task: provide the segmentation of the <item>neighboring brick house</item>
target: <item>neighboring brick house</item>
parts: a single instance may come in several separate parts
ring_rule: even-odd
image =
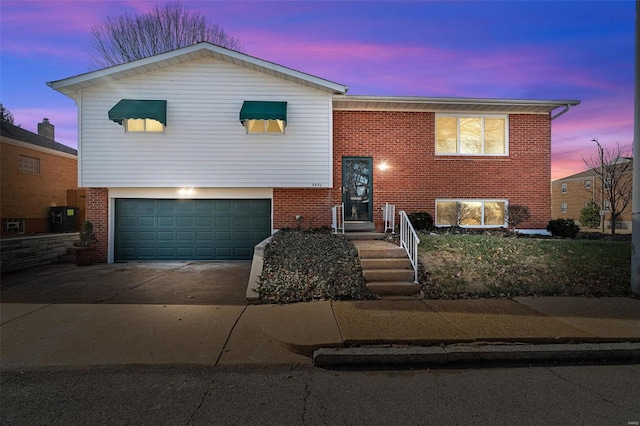
[[[68,196],[73,197],[78,188],[77,169],[77,151],[54,140],[54,126],[45,118],[42,123],[38,123],[39,135],[4,121],[1,122],[0,140],[2,179],[1,185],[0,214],[2,221],[2,236],[18,236],[50,232],[49,207],[68,206]]]
[[[581,211],[587,203],[593,201],[599,206],[603,204],[602,200],[604,197],[604,204],[605,210],[609,210],[608,191],[608,187],[605,181],[605,189],[603,198],[602,187],[600,178],[594,169],[591,169],[586,171],[555,180],[551,183],[552,205],[552,218],[563,218],[572,219],[582,226],[580,222]],[[631,204],[628,205],[615,225],[617,229],[631,230],[632,225],[631,210]],[[611,230],[610,213],[605,212],[605,228]],[[631,183],[632,177],[632,167],[628,170],[624,175]],[[632,158],[626,158],[621,161],[632,161]]]
[[[318,227],[331,225],[331,207],[344,201],[346,222],[382,229],[382,208],[387,202],[406,212],[428,211],[441,226],[457,223],[456,210],[465,209],[459,224],[472,227],[505,227],[504,211],[509,202],[524,205],[531,210],[531,219],[520,228],[544,229],[550,217],[551,121],[580,101],[358,96],[345,95],[348,87],[208,43],[201,43],[149,58],[48,83],[51,87],[76,100],[79,107],[80,186],[87,187],[87,219],[93,221],[100,243],[98,258],[102,261],[178,259],[246,259],[252,256],[254,244],[283,227]],[[555,109],[564,109],[552,117]]]

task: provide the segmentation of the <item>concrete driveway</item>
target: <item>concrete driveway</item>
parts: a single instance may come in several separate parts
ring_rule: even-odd
[[[115,304],[215,305],[246,305],[246,292],[251,266],[251,261],[236,261],[234,262],[135,262],[108,264],[97,264],[89,266],[79,267],[72,264],[55,264],[16,272],[6,273],[1,276],[1,303],[19,303],[92,304],[96,303]]]

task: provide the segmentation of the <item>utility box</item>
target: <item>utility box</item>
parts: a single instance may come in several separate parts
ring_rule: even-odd
[[[49,216],[50,232],[55,233],[61,233],[78,232],[77,219],[79,210],[78,207],[64,206],[59,206],[55,207],[50,207],[49,212]]]

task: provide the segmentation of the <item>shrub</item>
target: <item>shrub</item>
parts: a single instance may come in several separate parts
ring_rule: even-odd
[[[581,225],[591,228],[597,228],[600,224],[600,211],[598,204],[590,200],[581,211],[580,219]]]
[[[416,231],[427,231],[433,229],[434,221],[431,215],[427,212],[415,212],[408,215],[409,220]]]
[[[575,238],[578,234],[580,230],[579,226],[576,225],[573,219],[557,218],[559,219],[550,220],[546,228],[554,237]]]
[[[530,212],[528,207],[514,204],[509,204],[506,209],[506,217],[508,225],[512,228],[514,228],[518,225],[530,219]]]

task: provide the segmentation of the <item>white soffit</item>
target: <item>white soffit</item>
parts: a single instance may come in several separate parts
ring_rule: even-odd
[[[548,114],[556,108],[579,105],[580,101],[574,100],[529,100],[507,99],[459,98],[402,97],[392,97],[345,95],[333,95],[333,110],[373,111],[443,112],[474,113],[513,113]]]

